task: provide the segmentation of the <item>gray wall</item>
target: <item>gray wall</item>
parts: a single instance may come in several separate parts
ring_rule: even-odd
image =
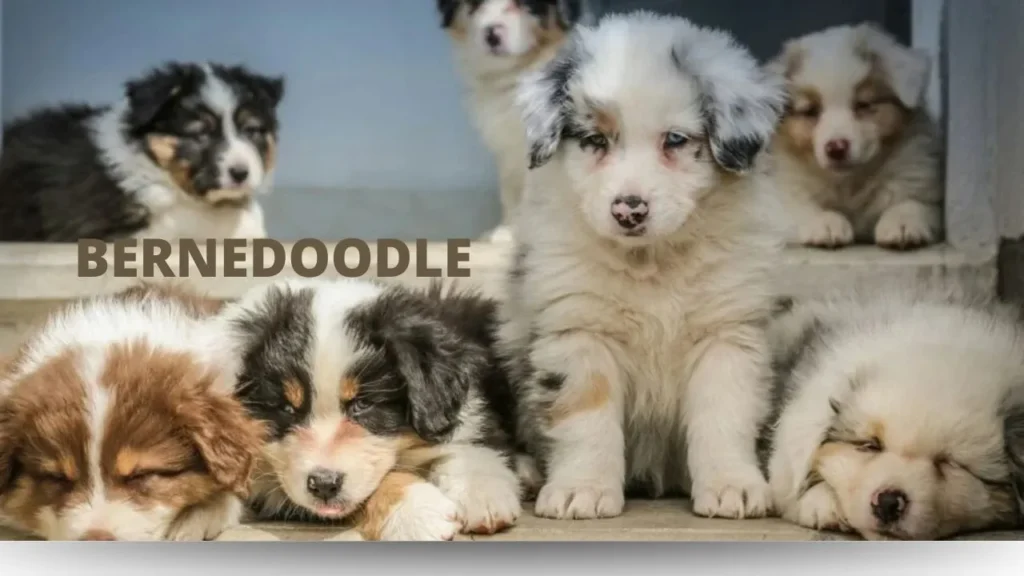
[[[42,104],[68,99],[102,102],[119,97],[123,80],[165,59],[239,61],[260,70],[288,75],[288,91],[281,113],[283,127],[277,190],[267,208],[270,231],[278,237],[364,237],[443,238],[475,235],[495,224],[500,213],[491,158],[481,147],[462,107],[461,89],[454,71],[447,37],[440,28],[433,1],[416,0],[8,0],[3,8],[2,107],[4,121]]]

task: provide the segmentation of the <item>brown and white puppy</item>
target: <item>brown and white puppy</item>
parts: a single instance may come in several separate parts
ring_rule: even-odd
[[[787,42],[774,64],[789,80],[790,104],[773,144],[777,164],[775,173],[791,219],[791,241],[812,246],[835,248],[856,242],[868,242],[895,249],[908,249],[937,242],[942,236],[942,196],[939,178],[939,144],[934,124],[922,104],[930,68],[929,55],[901,45],[872,24],[835,27]]]
[[[262,429],[231,395],[231,380],[222,372],[214,343],[207,339],[202,319],[213,307],[186,294],[146,287],[76,303],[54,314],[0,370],[0,520],[13,527],[50,540],[210,540],[239,520],[250,474],[261,443]]]
[[[1021,525],[1020,507],[1024,499],[1024,327],[1013,310],[936,290],[908,289],[833,297],[822,302],[802,302],[777,316],[770,326],[777,376],[777,417],[767,431],[769,476],[776,507],[784,518],[811,528],[854,531],[870,539],[935,539],[969,531]]]
[[[493,302],[470,293],[415,290],[363,280],[345,279],[337,281],[288,281],[260,287],[226,308],[218,319],[239,357],[237,394],[254,416],[267,424],[269,436],[255,478],[251,506],[259,518],[349,521],[363,538],[377,540],[451,540],[457,532],[491,533],[515,523],[520,512],[520,485],[512,466],[513,401],[509,384],[493,350],[496,307]]]
[[[564,42],[567,32],[580,16],[580,0],[438,0],[437,5],[442,17],[442,25],[448,32],[453,42],[456,60],[467,89],[473,118],[483,139],[494,155],[497,163],[504,224],[491,233],[491,240],[507,240],[511,229],[506,226],[520,203],[527,165],[526,144],[523,125],[515,101],[516,81],[523,72],[536,69],[550,61]]]

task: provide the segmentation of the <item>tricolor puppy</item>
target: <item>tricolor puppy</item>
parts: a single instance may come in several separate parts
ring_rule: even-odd
[[[756,463],[755,444],[758,426],[769,410],[769,355],[762,328],[772,300],[765,273],[782,242],[770,226],[777,198],[767,187],[761,155],[784,105],[783,82],[759,67],[751,55],[724,32],[700,28],[683,19],[641,12],[604,18],[596,27],[579,26],[557,59],[524,81],[522,94],[532,166],[518,225],[518,261],[513,271],[500,341],[519,389],[522,438],[543,461],[547,481],[536,499],[536,513],[553,518],[611,517],[622,512],[625,485],[656,495],[679,491],[691,493],[695,512],[704,516],[761,517],[768,509],[768,487]]]
[[[897,249],[914,248],[940,240],[942,229],[942,197],[939,179],[939,143],[934,124],[922,102],[930,71],[929,55],[903,46],[871,24],[833,28],[790,41],[773,64],[788,77],[791,102],[773,147],[778,163],[776,174],[792,222],[790,240],[807,245],[834,248],[860,241]]]
[[[438,0],[437,5],[442,17],[442,25],[448,32],[454,45],[456,61],[467,88],[473,119],[485,142],[494,155],[498,166],[500,192],[503,211],[503,226],[492,232],[492,240],[508,240],[508,224],[521,200],[524,177],[527,169],[526,147],[521,118],[515,105],[515,90],[518,77],[524,72],[535,69],[549,62],[564,42],[566,33],[580,17],[580,0]]]
[[[911,289],[868,297],[854,294],[818,302],[802,302],[777,317],[770,328],[777,371],[778,416],[767,430],[770,483],[782,517],[811,528],[854,531],[870,539],[934,539],[987,528],[1021,526],[1024,497],[1024,327],[1013,310],[919,289]]]
[[[215,64],[169,63],[125,84],[125,98],[116,105],[103,107],[75,104],[36,110],[5,126],[0,169],[0,241],[76,241],[82,238],[110,240],[125,237],[155,237],[167,239],[253,238],[266,236],[262,210],[255,195],[269,191],[276,153],[278,126],[276,109],[283,95],[283,79],[261,76],[242,67]]]
[[[251,413],[269,425],[271,438],[264,450],[254,484],[252,507],[261,518],[340,520],[354,514],[354,525],[363,538],[389,540],[441,540],[453,538],[460,527],[467,532],[493,532],[515,523],[520,512],[520,485],[511,465],[512,402],[509,387],[492,350],[495,308],[492,302],[467,293],[443,293],[439,286],[423,291],[359,280],[272,283],[251,293],[222,313],[223,328],[241,356],[237,393]]]
[[[151,288],[138,288],[113,296],[98,297],[60,310],[0,368],[0,522],[50,540],[210,540],[239,520],[251,472],[261,445],[261,428],[232,395],[232,379],[202,323],[214,307],[189,295]]]

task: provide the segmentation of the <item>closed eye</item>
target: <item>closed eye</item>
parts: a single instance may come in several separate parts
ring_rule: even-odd
[[[134,471],[130,474],[122,478],[125,483],[137,483],[154,477],[171,478],[177,477],[183,475],[189,469],[181,468],[171,468],[165,469],[156,468],[152,469],[141,469]]]
[[[882,451],[883,447],[881,441],[876,437],[869,438],[870,439],[853,443],[859,451],[863,452],[874,453]]]

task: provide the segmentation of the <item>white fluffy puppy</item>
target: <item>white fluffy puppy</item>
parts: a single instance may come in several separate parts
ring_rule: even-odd
[[[914,248],[940,240],[942,229],[942,197],[939,174],[939,144],[934,123],[921,104],[931,68],[928,54],[902,46],[874,25],[838,26],[788,42],[774,64],[788,78],[791,102],[772,148],[778,164],[776,172],[792,223],[791,241],[808,245],[833,248],[860,241],[897,249]]]
[[[524,81],[521,94],[532,161],[516,235],[519,245],[500,337],[519,384],[521,427],[526,442],[542,462],[547,481],[537,496],[536,513],[549,518],[613,517],[623,510],[625,484],[658,495],[670,491],[690,491],[698,515],[752,518],[766,514],[769,490],[756,461],[755,438],[769,406],[769,360],[762,328],[771,305],[765,272],[781,243],[770,227],[776,196],[766,189],[760,154],[784,106],[783,82],[760,69],[749,53],[724,32],[700,28],[683,19],[641,12],[605,17],[596,27],[579,27],[557,59]]]
[[[765,437],[774,448],[769,461],[769,475],[776,506],[784,518],[811,528],[853,530],[868,538],[931,539],[983,528],[1019,524],[1024,482],[1024,329],[1013,310],[930,291],[893,291],[871,298],[859,296],[801,303],[779,316],[769,330],[775,353],[780,418]]]
[[[474,122],[483,140],[494,156],[499,174],[500,195],[503,211],[503,224],[489,234],[490,240],[509,241],[511,229],[508,225],[520,203],[527,166],[525,138],[521,115],[515,104],[516,85],[521,74],[539,68],[550,61],[565,41],[566,34],[580,16],[580,0],[437,0],[437,6],[442,18],[442,23],[452,40],[457,65],[468,93],[468,101]]]

